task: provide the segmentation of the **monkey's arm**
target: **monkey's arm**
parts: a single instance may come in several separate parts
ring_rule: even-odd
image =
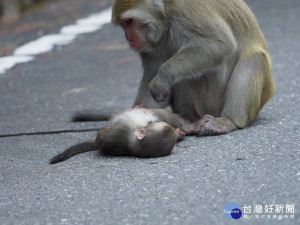
[[[144,73],[140,83],[140,85],[137,96],[134,103],[134,106],[139,105],[143,105],[147,107],[148,108],[162,108],[166,107],[169,103],[169,100],[165,100],[164,102],[156,102],[150,92],[149,88],[149,84],[153,78],[154,78],[158,71],[159,67],[163,64],[164,60],[157,57],[153,57],[148,55],[142,54],[141,53],[141,58],[143,63]]]
[[[199,132],[200,128],[205,122],[203,119],[200,120],[193,123],[192,123],[187,120],[186,120],[179,115],[177,114],[175,114],[164,109],[151,109],[154,113],[160,120],[161,121],[169,123],[172,127],[177,128],[178,128],[182,131],[187,135],[191,135],[196,134]]]
[[[228,36],[228,38],[224,38],[219,40],[202,38],[204,37],[199,38],[188,46],[185,46],[166,62],[161,66],[157,74],[150,83],[149,86],[150,91],[156,101],[164,101],[169,98],[171,89],[173,85],[180,81],[184,79],[198,79],[206,73],[215,70],[217,66],[221,64],[225,56],[232,55],[236,50],[236,43],[233,37]]]
[[[134,103],[134,106],[143,105],[148,108],[163,108],[165,104],[160,104],[154,100],[154,99],[151,94],[149,89],[149,85],[150,81],[147,82],[145,78],[143,77],[141,82],[137,96]]]

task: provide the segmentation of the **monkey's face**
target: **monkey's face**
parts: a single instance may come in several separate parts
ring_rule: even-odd
[[[170,141],[174,140],[175,142],[178,141],[183,140],[185,133],[180,130],[179,128],[175,129],[169,124],[165,122],[155,122],[157,123],[152,123],[148,125],[146,130],[148,136],[153,136],[154,139],[155,135],[158,139]]]
[[[165,156],[170,154],[174,146],[178,140],[182,140],[184,136],[184,132],[179,132],[167,123],[163,122],[154,122],[156,123],[151,123],[147,126],[136,131],[135,134],[138,140],[137,141],[136,155],[143,157],[154,157]]]
[[[144,53],[148,53],[152,52],[161,40],[162,39],[166,29],[165,22],[160,20],[162,19],[158,15],[156,16],[142,8],[138,8],[127,11],[121,15],[117,23],[119,25],[124,29],[125,35],[130,47],[137,51]]]
[[[127,17],[129,18],[123,18],[120,22],[121,27],[124,29],[125,35],[128,42],[131,48],[136,49],[134,50],[141,51],[141,52],[145,49],[146,45],[146,42],[138,26],[137,22],[135,18]]]

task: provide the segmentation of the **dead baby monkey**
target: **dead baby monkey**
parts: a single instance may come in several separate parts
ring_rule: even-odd
[[[179,116],[162,109],[149,109],[137,106],[116,115],[111,118],[108,125],[102,128],[98,133],[96,138],[70,147],[50,160],[50,164],[54,164],[63,161],[77,154],[89,151],[97,150],[101,150],[102,153],[109,155],[122,156],[129,155],[139,157],[159,157],[169,155],[177,141],[179,141],[183,139],[185,135],[197,134],[198,131],[205,121],[203,119],[193,123],[188,122]]]

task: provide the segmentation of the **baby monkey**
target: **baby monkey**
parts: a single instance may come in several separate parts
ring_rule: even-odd
[[[72,146],[50,160],[50,164],[54,164],[65,160],[77,154],[95,150],[100,150],[104,155],[125,156],[132,156],[148,158],[151,157],[159,157],[169,155],[177,141],[183,140],[184,136],[187,135],[197,134],[201,126],[206,122],[207,122],[205,117],[197,122],[191,123],[185,120],[178,115],[167,111],[163,109],[149,109],[141,106],[137,106],[125,111],[114,115],[110,120],[108,125],[100,129],[96,138]]]

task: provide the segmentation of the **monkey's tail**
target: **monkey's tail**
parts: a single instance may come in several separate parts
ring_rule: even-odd
[[[78,111],[73,115],[71,119],[73,122],[86,121],[106,121],[110,119],[112,115],[122,111],[125,110],[119,107],[109,107],[107,108],[102,109],[98,110],[96,109],[92,109],[88,110],[88,109]]]
[[[56,164],[56,163],[64,161],[75,155],[86,152],[91,151],[97,150],[100,149],[96,146],[95,141],[95,139],[90,139],[90,140],[83,142],[77,144],[70,147],[61,153],[60,153],[52,158],[49,162],[51,164]]]

